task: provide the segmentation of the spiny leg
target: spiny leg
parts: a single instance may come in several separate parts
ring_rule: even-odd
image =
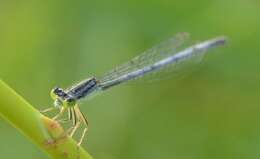
[[[57,115],[52,118],[54,120],[55,120],[59,117],[65,112],[65,108],[63,106],[62,108],[61,106],[60,111]]]
[[[84,138],[88,130],[88,122],[87,118],[83,115],[79,108],[76,106],[75,109],[78,116],[80,120],[81,121],[82,121],[85,127],[83,131],[82,135],[77,145],[78,146],[80,146],[83,141]]]
[[[72,121],[70,119],[64,118],[65,119],[62,119],[56,120],[60,123],[66,123]]]
[[[55,107],[51,107],[43,110],[40,110],[41,113],[44,113],[52,111],[58,108]]]
[[[70,137],[72,137],[80,125],[80,121],[78,119],[80,118],[78,118],[76,113],[74,109],[75,108],[69,108],[68,111],[68,117],[71,121],[72,119],[73,125],[73,126],[67,130],[67,134],[70,134]]]
[[[83,141],[84,138],[86,133],[87,133],[88,128],[86,127],[83,131],[82,135],[77,145],[78,146],[80,146]]]
[[[79,128],[79,127],[82,122],[85,126],[85,127],[82,134],[80,139],[77,145],[78,146],[80,146],[83,141],[84,138],[88,130],[88,123],[87,119],[81,112],[77,105],[68,109],[68,117],[73,123],[73,127],[72,127],[67,130],[67,135],[68,133],[70,137],[74,137],[73,136],[78,128]]]
[[[67,109],[68,113],[68,117],[65,122],[67,122],[72,121],[73,125],[64,132],[64,136],[66,133],[66,135],[71,136],[70,134],[73,132],[72,136],[74,134],[76,130],[76,129],[80,126],[76,124],[79,124],[76,119],[75,115],[75,111],[72,110],[74,109],[70,107],[68,108]]]
[[[73,128],[70,134],[69,135],[70,137],[74,137],[72,136],[74,135],[76,131],[79,127],[81,123],[79,120],[76,125],[71,128]]]
[[[67,109],[68,113],[68,118],[66,118],[58,120],[58,122],[65,123],[70,122],[72,119],[72,115],[71,108],[69,108]],[[71,128],[73,128],[72,126]]]

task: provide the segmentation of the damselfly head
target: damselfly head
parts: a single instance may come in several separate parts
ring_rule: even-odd
[[[62,106],[67,107],[71,107],[75,105],[76,104],[76,100],[75,99],[70,97],[62,88],[56,87],[52,89],[50,93],[51,98],[54,100],[54,106],[56,107],[60,107]]]
[[[63,98],[67,95],[62,88],[56,87],[52,89],[50,93],[51,98],[54,100],[56,100],[58,97]]]

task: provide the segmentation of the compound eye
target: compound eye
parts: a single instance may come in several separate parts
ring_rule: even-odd
[[[76,100],[73,98],[68,98],[64,100],[64,104],[62,104],[66,107],[74,107],[76,104]]]
[[[53,100],[57,99],[57,90],[60,88],[56,87],[52,89],[50,93],[50,95]]]
[[[64,91],[60,88],[59,87],[55,87],[54,90],[55,93],[58,94]]]

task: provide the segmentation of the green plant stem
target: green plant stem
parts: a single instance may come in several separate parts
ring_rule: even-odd
[[[58,159],[91,159],[92,157],[82,148],[77,146],[76,142],[72,138],[68,137],[59,123],[43,115],[13,90],[9,87],[0,79],[0,116],[1,116],[10,123],[22,133],[34,142],[42,150],[51,158]]]

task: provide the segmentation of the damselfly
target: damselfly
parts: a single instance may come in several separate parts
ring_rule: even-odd
[[[50,92],[51,96],[54,101],[54,107],[47,109],[42,112],[46,112],[57,108],[61,111],[52,119],[56,120],[66,111],[68,111],[68,121],[72,121],[73,125],[68,132],[71,138],[82,122],[84,124],[85,128],[79,141],[78,145],[80,145],[87,131],[88,127],[88,122],[85,116],[83,115],[78,106],[78,103],[81,99],[90,97],[90,96],[99,92],[102,92],[112,87],[128,81],[136,79],[155,72],[159,72],[165,69],[170,66],[172,67],[176,67],[185,62],[191,59],[198,57],[202,57],[207,50],[221,45],[225,44],[226,38],[222,36],[192,45],[186,48],[180,49],[187,38],[187,33],[180,33],[174,37],[159,44],[146,51],[142,54],[134,58],[128,62],[120,66],[99,78],[91,77],[67,89],[56,87]]]

